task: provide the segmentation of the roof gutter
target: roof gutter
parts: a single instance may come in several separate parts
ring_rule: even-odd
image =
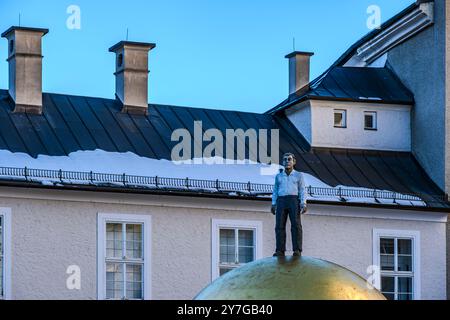
[[[278,109],[273,109],[266,112],[266,113],[271,114],[275,114],[288,108],[299,103],[303,102],[307,100],[311,100],[334,101],[355,102],[366,103],[389,104],[406,105],[412,105],[411,102],[401,101],[390,101],[388,102],[383,100],[367,99],[356,99],[340,97],[321,97],[313,95],[304,95],[299,98],[279,107]]]
[[[397,205],[378,204],[364,203],[350,202],[352,203],[344,202],[337,202],[318,200],[308,200],[307,202],[310,204],[315,204],[335,206],[357,207],[364,208],[388,209],[406,210],[413,211],[441,212],[448,213],[450,214],[450,207],[447,208],[443,207],[432,207]]]
[[[80,191],[90,191],[133,194],[144,194],[163,195],[180,196],[202,198],[232,199],[239,200],[264,201],[268,203],[272,200],[267,197],[262,197],[257,195],[241,194],[231,195],[227,193],[223,193],[217,192],[213,193],[207,192],[183,190],[185,191],[165,189],[141,189],[122,187],[105,187],[82,185],[77,185],[73,184],[69,185],[65,185],[49,186],[38,183],[17,181],[0,181],[0,186],[25,188],[55,190]],[[450,213],[450,207],[431,207],[399,205],[377,204],[350,202],[327,201],[310,199],[306,202],[310,204],[317,204],[335,206],[360,207],[363,208],[389,209],[421,211],[430,212],[441,212]]]

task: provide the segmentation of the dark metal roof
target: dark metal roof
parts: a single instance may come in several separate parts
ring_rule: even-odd
[[[292,105],[308,99],[332,100],[337,101],[349,101],[414,105],[414,97],[410,90],[406,88],[392,71],[387,68],[347,67],[340,67],[336,66],[331,68],[325,73],[310,83],[308,87],[303,88],[291,95],[284,101],[277,106],[266,112],[272,114],[284,110]]]
[[[309,56],[309,57],[314,55],[314,53],[312,52],[296,51],[294,51],[290,53],[285,56],[285,58],[290,58],[296,56],[296,55]]]
[[[417,194],[443,195],[442,191],[432,182],[410,153],[332,149],[311,149],[308,143],[287,118],[282,114],[276,115],[149,104],[149,115],[131,115],[121,112],[122,105],[117,100],[57,94],[43,93],[43,115],[13,113],[14,105],[6,90],[0,90],[0,149],[26,153],[34,157],[40,154],[58,156],[65,155],[80,150],[91,150],[100,149],[112,152],[132,152],[140,156],[158,159],[170,159],[172,147],[178,142],[171,142],[172,131],[179,128],[186,128],[194,135],[193,124],[194,120],[202,121],[204,131],[210,128],[216,128],[225,133],[225,129],[280,129],[280,158],[284,152],[293,152],[297,158],[297,169],[313,175],[330,186],[342,185]],[[443,201],[432,203],[432,207],[447,206]]]
[[[305,151],[309,150],[309,144],[287,119],[271,117],[271,115],[242,112],[150,104],[148,116],[121,113],[122,105],[117,100],[57,94],[43,93],[43,115],[35,115],[20,113],[13,113],[14,103],[7,90],[0,90],[0,148],[16,152],[23,152],[35,157],[40,154],[49,155],[67,155],[73,151],[101,149],[112,152],[132,152],[141,156],[158,159],[171,159],[171,150],[178,142],[171,142],[171,134],[175,129],[186,128],[194,137],[194,121],[202,121],[203,132],[210,128],[217,128],[225,134],[225,129],[274,129],[283,128],[280,132],[280,142],[283,151],[291,150]]]
[[[45,28],[24,27],[17,26],[12,26],[9,28],[1,34],[1,37],[7,37],[9,33],[10,33],[16,30],[23,31],[30,31],[39,32],[43,33],[43,35],[47,34],[49,31],[49,29]]]
[[[127,45],[136,46],[148,49],[150,49],[150,50],[156,47],[156,44],[154,43],[141,42],[129,41],[119,41],[119,42],[109,48],[109,52],[114,52],[119,48]]]

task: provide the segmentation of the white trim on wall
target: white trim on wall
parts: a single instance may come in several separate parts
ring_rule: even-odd
[[[105,266],[106,248],[105,244],[106,238],[106,222],[133,223],[142,223],[144,236],[143,241],[143,250],[144,264],[143,277],[144,285],[143,296],[144,300],[151,300],[151,290],[152,286],[151,279],[151,266],[152,258],[151,249],[152,245],[151,234],[152,229],[151,226],[151,215],[126,214],[122,214],[98,213],[97,226],[97,296],[100,301],[106,298],[106,277]]]
[[[373,242],[372,240],[373,248],[373,265],[377,267],[378,272],[373,278],[373,286],[380,290],[381,286],[381,278],[380,255],[380,243],[379,239],[382,237],[392,237],[409,238],[413,239],[413,272],[414,276],[413,281],[413,292],[414,300],[421,300],[421,273],[420,268],[421,264],[420,253],[421,253],[420,246],[421,246],[420,239],[420,231],[403,230],[381,229],[373,229]]]
[[[270,202],[262,201],[249,201],[246,199],[232,199],[214,198],[204,198],[181,196],[154,194],[145,194],[116,192],[65,190],[34,188],[11,187],[0,186],[0,198],[11,199],[55,200],[58,201],[70,201],[86,203],[92,203],[117,204],[124,205],[128,204],[133,205],[142,205],[163,208],[177,208],[200,209],[216,210],[226,212],[246,211],[257,212],[266,215],[268,210],[270,210]]]
[[[7,300],[11,300],[11,208],[0,208],[0,214],[3,218],[3,246],[4,250],[3,257],[3,276],[4,294],[3,299]]]
[[[211,242],[212,246],[211,273],[211,280],[213,281],[219,277],[219,270],[218,266],[219,262],[219,228],[232,228],[253,229],[255,232],[255,260],[262,258],[262,228],[263,226],[261,221],[239,220],[225,219],[212,219],[212,223]]]
[[[412,221],[432,222],[439,223],[447,223],[448,212],[434,212],[426,211],[404,210],[402,209],[401,205],[398,205],[399,209],[383,208],[380,204],[380,207],[364,207],[364,203],[361,207],[356,207],[341,205],[324,204],[308,203],[309,208],[307,213],[307,215],[330,216],[373,219],[391,220]],[[310,198],[310,200],[314,200],[314,198]]]

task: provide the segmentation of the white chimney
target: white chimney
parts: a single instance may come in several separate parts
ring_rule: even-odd
[[[307,52],[294,51],[284,57],[289,59],[289,94],[292,94],[296,92],[300,89],[306,86],[310,81],[310,57],[315,53]]]
[[[14,112],[21,112],[35,114],[42,114],[42,58],[41,37],[48,33],[48,29],[21,27],[13,26],[0,35],[8,40],[8,56],[7,60],[9,64],[9,93],[15,103],[15,107]]]
[[[116,78],[116,98],[120,100],[123,105],[122,112],[126,112],[132,114],[148,114],[148,52],[156,46],[152,43],[146,43],[126,41],[120,41],[108,50],[116,54],[116,70],[114,74]]]

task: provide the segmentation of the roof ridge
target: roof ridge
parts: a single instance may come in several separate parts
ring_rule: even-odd
[[[265,112],[255,112],[238,110],[222,109],[215,107],[200,107],[192,106],[176,105],[170,104],[152,103],[148,103],[148,106],[154,106],[182,108],[191,109],[199,109],[212,111],[235,112],[250,114],[255,115],[265,115]],[[68,93],[43,92],[42,92],[44,94],[55,96],[73,97],[78,98],[93,99],[97,99],[114,102],[118,100],[111,98],[92,96],[80,95]],[[0,93],[8,93],[8,89],[0,89]]]

